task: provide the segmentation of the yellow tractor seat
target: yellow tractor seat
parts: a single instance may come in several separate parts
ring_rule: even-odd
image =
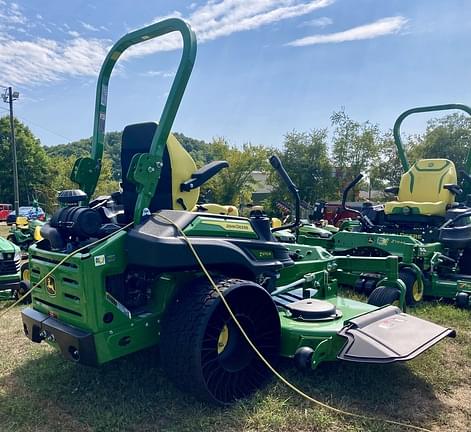
[[[413,166],[404,174],[402,175],[397,196],[397,201],[392,201],[385,203],[384,211],[386,215],[411,215],[434,216],[445,216],[446,210],[455,202],[455,196],[452,191],[443,187],[446,185],[457,185],[457,175],[455,166],[452,161],[445,159],[422,159],[415,162]]]
[[[28,227],[28,218],[24,216],[18,216],[16,219],[15,223],[18,229],[19,228],[23,228],[27,229]]]

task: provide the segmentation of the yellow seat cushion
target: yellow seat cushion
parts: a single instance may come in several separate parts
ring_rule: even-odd
[[[427,216],[445,216],[446,210],[453,203],[455,198],[453,193],[443,187],[446,184],[457,184],[457,175],[454,163],[446,159],[422,159],[418,161],[402,176],[397,197],[397,201],[390,201],[385,204],[385,214],[415,214]]]
[[[387,202],[384,209],[386,214],[416,214],[428,216],[439,215],[445,215],[447,206],[447,203],[443,201],[435,202],[421,202],[419,203],[415,201],[404,201],[402,202],[394,201],[392,202]]]
[[[193,159],[176,138],[173,134],[169,134],[167,142],[167,148],[170,160],[171,178],[172,200],[172,209],[179,210],[188,210],[193,208],[196,204],[199,198],[200,188],[196,188],[189,191],[181,191],[180,186],[182,182],[189,180],[197,168]]]

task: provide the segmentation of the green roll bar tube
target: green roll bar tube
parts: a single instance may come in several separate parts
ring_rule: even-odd
[[[404,172],[408,171],[410,169],[410,165],[406,155],[403,143],[401,139],[400,130],[403,120],[412,114],[436,111],[451,110],[460,110],[465,112],[471,116],[471,108],[463,104],[445,104],[439,105],[418,107],[407,110],[400,114],[394,124],[393,130],[394,140],[398,151],[398,155],[402,165]],[[465,166],[465,170],[467,174],[470,174],[471,168],[471,149],[468,153],[467,160]]]
[[[77,183],[90,199],[94,193],[100,173],[104,147],[105,129],[108,89],[108,85],[111,74],[116,63],[124,51],[132,46],[169,33],[177,31],[181,34],[183,46],[181,59],[167,99],[160,118],[159,125],[153,137],[149,153],[134,155],[127,173],[121,173],[136,184],[138,193],[135,209],[134,218],[135,223],[139,223],[144,209],[149,206],[151,199],[154,194],[160,175],[164,148],[191,73],[195,60],[197,48],[196,36],[188,24],[181,19],[171,18],[148,26],[142,29],[130,32],[117,41],[109,51],[101,68],[97,83],[91,156],[77,159],[71,173],[71,180]]]

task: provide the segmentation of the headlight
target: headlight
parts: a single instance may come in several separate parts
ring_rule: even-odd
[[[19,250],[20,251],[16,251],[14,255],[14,261],[20,260],[21,258],[21,251]]]

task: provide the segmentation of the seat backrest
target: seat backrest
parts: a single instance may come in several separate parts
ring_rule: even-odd
[[[170,134],[163,155],[163,165],[160,178],[154,196],[151,201],[149,211],[154,212],[160,209],[191,210],[198,201],[199,193],[199,188],[184,192],[180,191],[180,184],[189,179],[196,170],[196,164],[189,154],[172,134]],[[153,137],[158,125],[155,121],[137,124],[129,125],[124,128],[122,136],[121,158],[122,176],[122,187],[123,191],[122,198],[126,219],[132,219],[137,198],[136,185],[128,180],[127,175],[133,156],[138,153],[149,153]]]
[[[422,202],[445,202],[451,205],[454,201],[454,195],[449,190],[442,188],[446,184],[457,184],[457,175],[455,166],[452,161],[445,159],[422,159],[415,162],[413,166],[402,176],[400,183],[398,197],[399,202],[407,201]]]

